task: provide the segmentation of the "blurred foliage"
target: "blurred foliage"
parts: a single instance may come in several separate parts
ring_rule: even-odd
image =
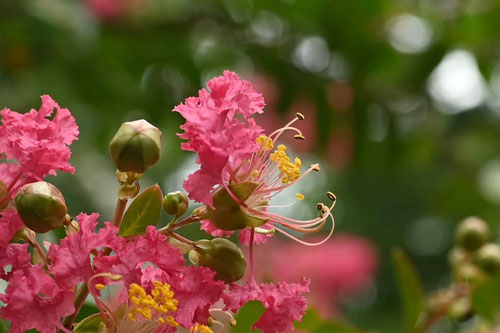
[[[177,172],[187,154],[181,153],[176,135],[182,119],[170,110],[186,97],[194,94],[211,77],[229,68],[260,84],[268,103],[267,113],[279,118],[298,108],[311,119],[310,152],[331,164],[322,163],[327,176],[322,186],[335,191],[339,200],[335,212],[338,229],[363,235],[374,241],[380,249],[381,265],[372,300],[344,303],[345,318],[365,329],[395,332],[400,331],[402,314],[390,262],[390,250],[395,244],[404,248],[421,274],[424,290],[433,290],[449,280],[445,262],[454,223],[468,215],[480,215],[497,231],[500,212],[500,161],[498,151],[500,143],[500,72],[499,68],[500,3],[492,0],[367,0],[353,1],[331,0],[205,0],[134,0],[116,2],[129,5],[104,19],[91,10],[92,0],[26,0],[0,2],[0,104],[20,112],[39,105],[39,96],[47,93],[74,113],[81,130],[81,138],[73,147],[73,163],[78,170],[76,175],[60,175],[50,180],[60,188],[71,205],[69,213],[100,211],[105,220],[111,219],[115,196],[114,171],[106,147],[121,122],[144,118],[164,131],[164,155],[159,164],[150,169],[143,185],[160,181],[164,192],[179,190],[165,186],[180,182]],[[308,201],[319,200],[322,189],[310,194]]]

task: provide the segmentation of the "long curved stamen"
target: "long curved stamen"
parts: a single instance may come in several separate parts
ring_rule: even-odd
[[[114,318],[112,314],[112,310],[103,302],[99,298],[99,294],[98,296],[94,289],[100,290],[104,289],[105,286],[101,284],[95,284],[94,287],[96,288],[89,288],[90,292],[94,298],[95,301],[100,313],[106,324],[107,327],[112,327],[115,331],[117,327],[117,323]],[[115,275],[108,273],[101,273],[93,275],[88,281],[87,284],[91,287],[91,281],[99,277],[109,278],[115,281],[121,279],[121,275]],[[108,322],[108,319],[110,319],[111,323]],[[109,315],[107,317],[105,312]]]
[[[328,213],[332,219],[332,227],[327,237],[324,239],[318,242],[312,243],[304,241],[279,228],[276,228],[277,231],[294,240],[304,245],[311,246],[318,246],[324,243],[329,240],[333,233],[335,229],[335,221],[333,216],[329,211]]]

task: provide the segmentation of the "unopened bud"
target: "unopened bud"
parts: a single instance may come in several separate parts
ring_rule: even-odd
[[[458,267],[467,261],[468,255],[467,251],[461,248],[457,247],[453,247],[448,254],[448,261],[451,267],[453,268]]]
[[[170,215],[174,215],[178,217],[182,216],[188,210],[189,203],[187,195],[179,191],[174,191],[176,192],[171,192],[167,194],[164,198],[163,203],[163,207],[166,212]]]
[[[111,156],[118,170],[125,172],[129,172],[144,173],[148,167],[155,164],[159,160],[161,153],[161,142],[162,134],[160,130],[144,120],[138,120],[136,121],[123,123],[113,138],[110,143],[110,150]]]
[[[447,314],[450,318],[457,320],[461,322],[466,320],[470,318],[473,314],[472,312],[472,308],[469,300],[467,297],[463,297],[456,300],[452,303],[448,309]]]
[[[16,207],[19,214],[25,225],[29,228],[38,233],[45,233],[60,227],[64,224],[67,212],[67,208],[62,193],[53,185],[43,181],[24,185],[18,192],[15,199]]]
[[[482,220],[476,217],[468,217],[460,223],[456,230],[455,236],[455,240],[457,245],[471,252],[475,251],[488,242],[490,237],[490,233],[488,225]]]
[[[211,240],[201,240],[195,243],[196,249],[189,251],[189,259],[195,264],[207,267],[216,272],[215,280],[221,280],[227,283],[235,282],[243,277],[246,271],[246,262],[242,251],[237,245],[227,239],[219,238],[215,238]]]
[[[494,274],[500,272],[500,246],[496,244],[490,243],[482,247],[477,251],[475,261],[478,266],[485,272],[489,274]]]

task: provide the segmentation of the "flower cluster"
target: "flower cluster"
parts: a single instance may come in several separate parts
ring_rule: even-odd
[[[247,81],[242,80],[234,73],[228,71],[207,83],[208,88],[174,108],[185,118],[182,149],[197,152],[200,169],[187,178],[184,185],[190,199],[205,204],[183,219],[189,207],[188,197],[182,192],[171,192],[164,197],[157,184],[140,193],[139,181],[147,168],[158,161],[161,151],[161,132],[144,120],[124,123],[110,143],[110,152],[117,169],[118,199],[114,219],[99,226],[99,213],[70,216],[62,193],[54,186],[43,181],[44,177],[57,171],[75,172],[68,160],[71,154],[69,146],[78,137],[78,128],[68,109],[62,108],[48,96],[42,96],[42,107],[22,115],[7,109],[1,110],[0,143],[3,161],[0,165],[0,261],[3,267],[0,277],[8,284],[0,299],[5,305],[0,310],[1,317],[10,322],[12,333],[35,329],[43,333],[70,332],[82,325],[97,325],[99,332],[175,332],[182,329],[208,333],[224,325],[213,317],[214,312],[224,313],[234,325],[232,315],[250,300],[260,301],[267,309],[254,326],[266,333],[274,333],[293,330],[293,320],[300,320],[308,307],[303,293],[309,292],[310,281],[302,277],[298,283],[257,284],[254,274],[254,244],[262,244],[278,231],[304,244],[317,245],[324,243],[333,232],[332,211],[336,197],[328,191],[329,205],[318,203],[319,217],[303,221],[277,215],[270,211],[269,201],[274,195],[291,186],[319,167],[316,163],[303,171],[301,159],[290,157],[286,146],[277,143],[283,132],[292,131],[297,139],[303,140],[304,136],[293,124],[305,117],[300,114],[283,127],[266,136],[251,116],[263,112],[264,100]],[[243,252],[236,244],[224,238],[193,241],[178,234],[176,230],[192,223],[201,223],[201,228],[216,237],[227,236],[241,229],[240,241],[249,246],[249,270]],[[37,243],[36,234],[64,227],[67,235],[57,244]],[[289,232],[313,233],[322,229],[330,219],[332,223],[328,236],[315,243],[309,243]],[[99,312],[75,324],[76,318],[89,294],[94,298]],[[157,228],[162,208],[174,218],[163,228]],[[193,265],[186,265],[185,254],[189,257]],[[242,284],[237,284],[245,275],[248,279]],[[304,199],[303,194],[297,194],[298,201]]]

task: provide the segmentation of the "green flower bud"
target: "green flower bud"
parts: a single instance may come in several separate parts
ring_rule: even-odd
[[[496,244],[490,243],[483,246],[477,251],[475,261],[478,266],[485,272],[489,274],[494,274],[500,272],[500,246]]]
[[[450,318],[460,321],[466,321],[464,320],[470,319],[473,314],[472,312],[472,308],[469,300],[467,297],[463,297],[456,300],[452,303],[448,309],[447,314]]]
[[[166,212],[170,215],[174,215],[178,217],[182,216],[188,210],[189,203],[187,195],[179,191],[174,191],[176,192],[171,192],[167,194],[164,198],[163,203],[163,207]]]
[[[456,230],[455,237],[456,244],[461,247],[471,252],[475,251],[488,242],[490,237],[490,233],[488,225],[482,220],[476,217],[468,217],[460,223]]]
[[[53,185],[43,181],[24,185],[18,192],[15,199],[16,207],[19,214],[25,225],[29,228],[38,233],[45,233],[51,230],[57,229],[63,225],[67,214],[67,209],[64,198],[61,192]]]
[[[448,261],[451,267],[454,268],[458,267],[467,261],[468,255],[468,254],[464,249],[457,247],[453,247],[448,254]]]
[[[229,240],[221,238],[215,238],[211,240],[201,240],[195,243],[196,249],[189,251],[189,257],[192,262],[198,265],[208,267],[217,273],[215,277],[217,280],[221,280],[227,283],[235,282],[244,276],[246,269],[246,262],[243,253],[239,247]]]
[[[213,203],[215,210],[207,206],[207,218],[218,228],[224,230],[239,230],[248,227],[258,227],[263,225],[269,220],[250,215],[243,210],[240,204],[235,201],[226,190],[225,188],[221,187],[213,194]],[[258,184],[254,182],[248,182],[244,183],[240,183],[230,186],[232,193],[242,202],[248,199],[252,193],[257,188]]]
[[[110,143],[110,150],[111,156],[118,170],[125,172],[129,172],[144,173],[148,167],[155,164],[159,160],[161,153],[161,142],[162,134],[160,130],[144,120],[138,120],[136,121],[123,123],[113,138]]]

